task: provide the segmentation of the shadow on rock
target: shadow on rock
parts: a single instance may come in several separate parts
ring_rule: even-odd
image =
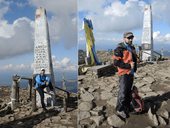
[[[76,97],[69,97],[68,102],[67,100],[68,104],[67,102],[67,107],[71,109],[67,111],[71,111],[77,109],[78,104],[77,103],[78,99],[77,101],[78,98]]]
[[[55,110],[51,109],[52,110],[49,110],[45,113],[43,112],[37,115],[27,117],[20,119],[15,120],[11,122],[8,122],[4,124],[0,124],[0,128],[24,128],[22,127],[27,128],[31,128],[36,125],[43,121],[44,119],[49,118],[53,116],[59,115],[57,114],[59,113]]]
[[[152,113],[156,113],[157,112],[159,108],[161,108],[163,102],[168,100],[169,98],[170,100],[170,92],[166,92],[168,93],[165,93],[161,95],[148,97],[144,98],[145,106],[145,112],[149,112],[148,111],[150,107],[152,111]]]

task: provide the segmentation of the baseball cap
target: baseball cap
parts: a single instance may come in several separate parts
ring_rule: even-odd
[[[45,71],[45,69],[43,68],[41,68],[41,71]]]
[[[125,32],[123,36],[125,37],[123,38],[134,37],[133,33],[131,32]]]

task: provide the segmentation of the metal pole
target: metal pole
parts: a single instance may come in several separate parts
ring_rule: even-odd
[[[36,111],[37,107],[36,109],[36,89],[34,88],[31,90],[33,91],[32,94],[32,111]]]
[[[63,103],[64,111],[67,112],[67,94],[66,96],[64,92],[63,91],[64,98],[63,99]],[[63,79],[62,86],[63,90],[66,90],[66,84],[65,86],[66,83],[64,73],[63,74]]]
[[[29,96],[29,100],[32,100],[32,80],[29,80],[28,83],[28,90]]]
[[[13,111],[15,109],[16,107],[17,102],[16,104],[17,96],[17,82],[15,78],[15,76],[13,76],[12,81],[11,95],[11,104],[12,102],[11,107]]]
[[[32,92],[32,111],[36,111],[37,110],[36,105],[36,90],[33,86],[31,92],[32,90],[31,94]],[[32,87],[34,84],[34,78],[35,76],[33,74],[32,81]]]

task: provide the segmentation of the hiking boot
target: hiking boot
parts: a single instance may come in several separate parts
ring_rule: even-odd
[[[123,111],[117,111],[117,114],[123,118],[126,119],[124,118],[128,118],[128,115]]]

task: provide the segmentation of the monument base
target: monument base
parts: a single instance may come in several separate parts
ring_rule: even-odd
[[[52,107],[56,105],[56,98],[55,94],[48,93],[50,92],[46,90],[49,90],[45,88],[44,91],[45,91],[44,96],[44,102],[46,106],[48,106]],[[41,103],[41,99],[39,94],[37,90],[36,92],[36,106],[38,107],[42,107]]]
[[[94,66],[88,69],[90,70],[96,75],[97,75],[98,78],[104,76],[109,76],[113,74],[115,74],[116,70],[116,67],[112,64],[106,64],[108,65],[104,65]]]

